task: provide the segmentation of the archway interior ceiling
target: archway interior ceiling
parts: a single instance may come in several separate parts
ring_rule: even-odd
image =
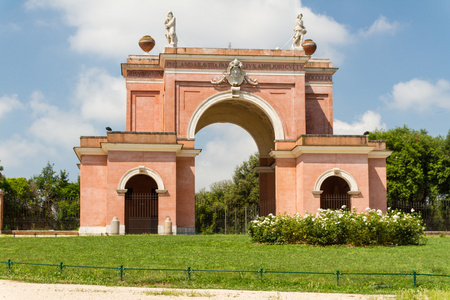
[[[195,131],[195,133],[207,126],[216,123],[231,123],[241,127],[245,130],[252,136],[256,143],[261,156],[267,156],[270,151],[275,148],[274,145],[275,136],[272,124],[270,120],[263,111],[254,104],[233,99],[222,101],[212,106],[202,115],[197,124]]]

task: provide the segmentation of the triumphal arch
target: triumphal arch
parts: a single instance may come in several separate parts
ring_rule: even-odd
[[[369,207],[386,211],[386,157],[390,154],[383,141],[369,141],[367,135],[347,136],[333,135],[333,76],[337,70],[328,59],[313,58],[300,47],[290,50],[179,48],[173,45],[158,55],[130,55],[122,67],[122,74],[126,81],[126,131],[107,131],[106,136],[81,137],[80,146],[75,151],[80,160],[81,188],[81,207],[80,234],[108,233],[114,216],[119,219],[121,233],[135,233],[144,232],[163,233],[165,222],[170,219],[173,233],[184,234],[195,233],[195,157],[202,151],[195,148],[195,136],[198,131],[211,124],[221,122],[233,123],[243,128],[254,138],[259,151],[260,215],[277,214],[314,213],[319,208],[339,208],[343,205],[362,211]]]

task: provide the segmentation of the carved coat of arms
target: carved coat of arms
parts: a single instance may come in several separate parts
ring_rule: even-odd
[[[251,85],[258,85],[258,81],[248,76],[244,70],[242,62],[236,59],[230,62],[226,71],[223,75],[215,78],[211,79],[211,84],[219,84],[227,80],[232,87],[232,91],[234,96],[239,90],[239,86],[245,81]]]

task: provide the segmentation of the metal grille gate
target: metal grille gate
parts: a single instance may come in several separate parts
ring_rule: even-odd
[[[350,195],[346,194],[322,194],[320,197],[320,208],[325,209],[341,209],[344,204],[348,210],[351,206],[350,198]]]
[[[125,198],[125,229],[126,233],[136,234],[147,233],[158,233],[158,193],[130,193],[126,193]]]

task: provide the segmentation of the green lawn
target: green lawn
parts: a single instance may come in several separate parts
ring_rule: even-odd
[[[266,271],[339,272],[412,273],[414,269],[419,273],[444,274],[450,275],[450,237],[429,237],[425,246],[374,247],[348,247],[340,246],[318,247],[303,245],[258,245],[252,244],[249,237],[243,235],[183,236],[127,235],[128,236],[90,237],[26,237],[0,237],[0,263],[5,261],[50,264],[58,264],[62,262],[67,265],[113,267],[138,268],[183,269],[189,266],[194,269],[237,270],[249,270],[256,271],[262,268]],[[121,282],[118,269],[64,268],[62,274],[57,267],[24,265],[14,264],[8,273],[7,263],[0,265],[0,279],[7,279],[40,282],[56,282],[111,285],[155,286],[193,288],[217,288],[262,290],[332,292],[373,293],[395,293],[405,289],[413,289],[413,276],[366,276],[346,275],[340,276],[340,286],[336,285],[336,275],[286,274],[264,273],[261,281],[259,273],[192,272],[190,282],[187,277],[187,272],[126,270]],[[418,289],[450,291],[450,277],[439,277],[417,276]]]

